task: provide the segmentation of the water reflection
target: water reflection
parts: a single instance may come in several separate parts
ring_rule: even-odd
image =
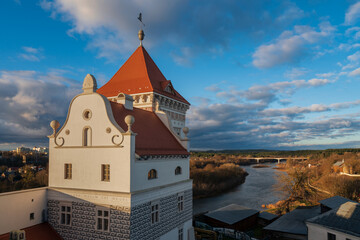
[[[281,192],[277,191],[273,188],[276,183],[276,173],[283,173],[272,168],[276,166],[276,163],[266,163],[271,166],[268,168],[253,168],[250,166],[242,166],[249,174],[246,178],[245,183],[239,186],[231,191],[215,197],[201,199],[197,199],[193,201],[193,213],[196,214],[201,213],[219,208],[233,203],[241,205],[254,209],[263,210],[261,206],[263,204],[267,204],[274,203],[284,198],[285,197],[281,197]]]

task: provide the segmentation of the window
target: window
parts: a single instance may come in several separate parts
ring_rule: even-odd
[[[330,233],[327,234],[327,239],[330,240],[336,240],[336,236],[337,235]]]
[[[64,178],[67,179],[72,179],[72,164],[65,164],[64,167]]]
[[[60,224],[63,225],[71,225],[71,219],[72,209],[71,204],[64,204],[60,206]]]
[[[34,213],[30,213],[30,220],[34,220]]]
[[[151,205],[151,223],[154,224],[159,222],[159,205],[158,203],[154,203],[152,204]]]
[[[110,165],[108,164],[102,164],[102,181],[110,181]]]
[[[97,225],[96,229],[102,231],[109,231],[109,225],[110,213],[108,209],[97,209]]]
[[[83,146],[91,146],[91,128],[89,127],[85,127],[83,130]]]
[[[178,240],[183,240],[183,228],[182,227],[178,229]]]
[[[184,211],[183,210],[184,198],[184,195],[182,194],[178,194],[178,212]]]
[[[151,169],[148,173],[148,177],[149,181],[151,179],[156,179],[157,177],[157,171],[155,169]]]
[[[180,166],[176,167],[175,171],[175,175],[178,175],[182,174],[182,170]]]

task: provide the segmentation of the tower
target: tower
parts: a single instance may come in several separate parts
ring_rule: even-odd
[[[108,83],[98,90],[95,77],[89,74],[84,79],[83,92],[72,99],[66,120],[61,129],[57,121],[52,122],[53,133],[49,138],[49,179],[48,202],[48,221],[59,234],[66,239],[193,239],[192,216],[192,182],[189,178],[189,159],[187,129],[185,125],[185,117],[189,104],[174,88],[171,82],[164,77],[143,46],[141,44]]]

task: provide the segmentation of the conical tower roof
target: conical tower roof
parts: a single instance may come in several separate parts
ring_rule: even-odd
[[[97,90],[97,92],[107,97],[115,97],[121,92],[127,94],[133,94],[149,92],[155,92],[174,99],[184,103],[189,104],[189,102],[180,95],[173,87],[170,80],[166,79],[152,59],[143,46],[139,46],[136,50],[124,64],[106,84]]]

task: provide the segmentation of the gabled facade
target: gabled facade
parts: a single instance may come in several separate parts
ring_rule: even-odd
[[[188,130],[185,126],[185,114],[190,105],[173,87],[170,81],[165,79],[144,48],[140,46],[124,65],[107,84],[98,90],[95,78],[88,74],[84,80],[82,92],[71,101],[66,121],[60,129],[57,121],[52,122],[53,133],[49,138],[49,179],[48,202],[48,220],[52,227],[65,239],[193,239],[192,216],[192,182],[189,178],[189,159],[187,134]]]

